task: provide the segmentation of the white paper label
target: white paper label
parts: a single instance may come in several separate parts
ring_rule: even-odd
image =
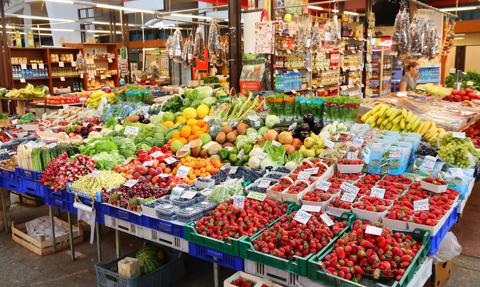
[[[331,141],[329,140],[325,140],[324,143],[325,147],[330,148],[328,149],[333,149],[335,148],[335,144]]]
[[[311,214],[308,213],[302,210],[298,210],[293,219],[303,224],[307,224],[311,217]]]
[[[331,183],[332,182],[328,182],[323,180],[319,180],[316,185],[317,187],[318,188],[324,191],[328,191],[329,187],[330,189]]]
[[[71,62],[71,66],[74,67],[76,67],[76,63],[77,65],[76,61],[72,61],[74,62]]]
[[[59,67],[64,67],[65,66],[63,61],[59,61],[61,62],[58,62]]]
[[[429,202],[428,197],[427,199],[417,200],[413,202],[414,204],[414,211],[428,211],[429,209]]]
[[[340,187],[343,190],[348,193],[351,193],[356,195],[360,189],[354,185],[348,182],[343,182]]]
[[[49,148],[53,148],[57,146],[57,143],[51,143],[46,146]]]
[[[174,187],[171,192],[170,199],[180,199],[181,195],[183,194],[184,188],[180,187]]]
[[[340,200],[347,202],[348,202],[352,203],[355,199],[356,198],[356,194],[351,193],[347,192],[345,192],[342,196]]]
[[[371,189],[370,196],[375,197],[382,199],[384,198],[385,193],[385,189],[374,187]]]
[[[150,155],[152,156],[152,157],[156,159],[157,158],[164,155],[161,151],[156,151]]]
[[[460,168],[450,168],[449,170],[452,177],[463,177],[464,175],[463,170]]]
[[[38,69],[38,65],[36,64],[31,64],[32,70],[37,70]]]
[[[182,179],[186,177],[187,175],[188,177],[188,174],[191,168],[186,166],[180,166],[177,170],[176,177],[182,178]]]
[[[259,181],[258,186],[258,187],[263,188],[268,188],[270,186],[270,182],[272,181],[265,179],[263,179]]]
[[[315,205],[304,205],[306,204],[302,205],[301,210],[305,211],[306,212],[313,212],[318,213],[320,212],[322,207],[318,205],[319,206]]]
[[[106,79],[106,76],[105,75],[101,75],[100,78],[102,80]]]
[[[312,175],[317,174],[319,170],[319,168],[317,167],[313,167],[315,168],[308,168],[304,170],[303,171],[308,173]]]
[[[329,227],[334,225],[334,223],[330,217],[327,213],[324,213],[320,215],[320,217],[324,223],[328,226],[329,226]]]
[[[98,176],[100,172],[99,170],[95,170],[93,171],[92,171],[91,175],[94,176]]]
[[[69,105],[67,104],[63,104],[62,107],[64,110],[68,109],[69,107]]]
[[[272,140],[272,145],[276,147],[280,147],[282,144],[279,142],[275,140]]]
[[[289,126],[288,130],[291,131],[295,129],[297,127],[297,123],[296,122],[294,123],[293,124]]]
[[[235,195],[233,198],[233,205],[235,208],[242,209],[244,208],[245,198],[244,196],[239,195]]]
[[[27,69],[27,65],[26,64],[22,64],[20,65],[22,70],[26,70]]]
[[[131,179],[129,180],[123,184],[125,186],[130,188],[134,186],[134,185],[138,183],[138,180]]]
[[[173,163],[177,161],[178,160],[173,157],[169,157],[163,160],[166,162],[164,163],[168,164],[168,165]]]
[[[310,178],[311,174],[309,172],[303,171],[298,174],[298,179],[301,180],[308,180]]]
[[[65,81],[65,77],[60,77],[60,81],[64,82]]]
[[[435,164],[437,158],[432,156],[427,155],[429,156],[425,156],[423,161],[422,165],[425,169],[429,169],[432,170],[434,168]]]
[[[243,160],[244,156],[245,153],[243,149],[241,150],[240,151],[237,155],[237,157],[239,160]]]
[[[197,192],[189,190],[186,191],[182,194],[181,198],[188,199],[192,199],[196,196]]]
[[[134,135],[134,136],[138,135],[139,129],[139,127],[133,126],[127,126],[124,131],[124,135]]]
[[[26,83],[26,82],[25,78],[21,78],[20,81],[22,83]]]
[[[367,234],[375,235],[377,236],[381,236],[383,231],[383,229],[375,226],[367,225],[365,232]]]
[[[108,61],[110,63],[114,62],[113,61],[112,58],[108,58],[107,62]]]
[[[146,161],[142,164],[147,167],[151,167],[153,164],[153,160],[148,160],[150,161]]]
[[[354,151],[356,152],[348,152],[346,156],[348,158],[346,159],[353,160],[358,159],[358,151]]]
[[[452,132],[452,136],[455,138],[464,139],[465,137],[465,133],[463,132]]]
[[[38,68],[43,70],[45,68],[44,65],[45,64],[38,64]]]
[[[236,166],[232,166],[230,169],[228,174],[232,175],[236,173],[238,169],[238,167]]]
[[[390,151],[390,158],[395,159],[396,159],[400,158],[401,154],[400,150],[396,150],[394,151]]]
[[[80,73],[80,78],[83,79],[84,78],[84,74],[82,73]]]
[[[266,197],[266,194],[255,192],[249,192],[247,196],[247,198],[255,199],[256,200],[260,201],[264,201]]]

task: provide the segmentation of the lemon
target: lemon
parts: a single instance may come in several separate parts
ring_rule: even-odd
[[[187,118],[184,116],[180,116],[178,117],[177,118],[177,123],[183,123],[187,121]]]
[[[202,104],[198,106],[196,111],[197,113],[197,117],[201,119],[205,118],[209,113],[209,107],[207,105],[203,104]]]
[[[172,121],[166,121],[162,123],[166,128],[171,128],[175,126],[174,122]]]
[[[188,107],[190,108],[186,108],[183,112],[183,116],[187,119],[195,119],[197,116],[197,112],[194,108]]]

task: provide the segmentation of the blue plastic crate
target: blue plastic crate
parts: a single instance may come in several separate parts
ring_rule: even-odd
[[[458,214],[459,210],[459,205],[457,205],[453,210],[443,225],[437,233],[436,235],[431,237],[430,242],[430,249],[428,255],[431,256],[435,254],[438,250],[441,243],[447,233],[458,220],[459,216]]]
[[[19,185],[19,181],[16,179],[12,179],[4,178],[2,182],[2,187],[9,190],[18,192]]]
[[[15,171],[15,176],[17,176],[19,178],[23,178],[29,180],[38,181],[42,180],[41,179],[42,172],[35,171],[24,169],[17,167]]]
[[[101,209],[103,216],[108,215],[112,217],[126,221],[134,224],[141,225],[142,225],[142,216],[141,214],[137,214],[128,210],[105,203],[100,204],[102,205]]]
[[[172,235],[177,237],[184,238],[184,234],[185,234],[183,225],[176,224],[169,221],[150,217],[146,216],[142,216],[142,225],[148,228],[152,229]]]
[[[70,211],[72,209],[73,205],[73,201],[70,200],[66,191],[56,191],[52,189],[48,188],[47,188],[45,196],[45,203],[50,206],[66,211]]]
[[[242,258],[221,252],[221,251],[216,250],[206,247],[189,242],[189,254],[193,256],[209,262],[218,264],[225,267],[239,271],[244,271],[244,261]]]
[[[23,179],[20,179],[19,182],[20,183],[18,188],[21,193],[25,193],[26,194],[35,196],[43,199],[45,196],[45,186],[40,183],[40,182]]]
[[[0,169],[0,175],[4,178],[10,179],[14,179],[16,178],[15,175],[15,171],[11,171],[4,169]]]

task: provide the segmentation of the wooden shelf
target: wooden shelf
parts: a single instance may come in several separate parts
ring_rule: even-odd
[[[50,78],[48,77],[35,77],[33,78],[23,78],[26,81],[44,80],[48,80]],[[22,78],[13,78],[14,81],[20,81]]]
[[[59,79],[63,77],[66,79],[69,78],[80,78],[80,75],[72,75],[68,76],[53,76],[50,78],[55,79]]]

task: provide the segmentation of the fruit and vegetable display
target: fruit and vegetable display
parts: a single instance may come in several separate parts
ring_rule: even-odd
[[[476,122],[465,130],[465,132],[466,136],[470,138],[475,147],[480,147],[480,121],[478,121]]]
[[[474,90],[470,88],[467,88],[463,90],[452,90],[450,94],[450,95],[447,96],[443,98],[443,100],[455,102],[469,101],[476,100],[480,100],[480,95]]]
[[[4,97],[9,98],[41,98],[47,96],[45,95],[49,93],[49,88],[45,86],[40,86],[36,87],[30,83],[26,83],[28,84],[23,88],[19,89],[13,89],[7,92]]]
[[[164,264],[168,259],[166,252],[162,249],[152,245],[147,245],[138,250],[135,256],[139,260],[140,270],[141,274],[146,274],[151,272],[157,269]]]
[[[473,88],[477,90],[480,90],[480,74],[476,72],[472,71],[468,71],[466,74],[460,73],[459,78],[459,82],[461,82],[462,86],[462,88],[467,88],[471,82],[472,89]],[[445,85],[450,88],[454,88],[456,85],[457,80],[457,76],[455,74],[451,74],[446,77],[445,81]]]
[[[87,156],[80,155],[76,155],[71,158],[70,159],[67,153],[63,153],[58,157],[50,161],[47,166],[45,170],[42,174],[41,180],[42,184],[49,186],[55,190],[62,190],[66,189],[68,183],[71,183],[77,180],[81,177],[94,171],[95,169],[95,161]]]
[[[438,152],[439,157],[444,161],[458,167],[464,168],[468,168],[473,166],[478,161],[480,157],[480,153],[474,146],[471,139],[464,136],[464,134],[458,135],[453,133],[449,133],[441,139],[440,148]]]

